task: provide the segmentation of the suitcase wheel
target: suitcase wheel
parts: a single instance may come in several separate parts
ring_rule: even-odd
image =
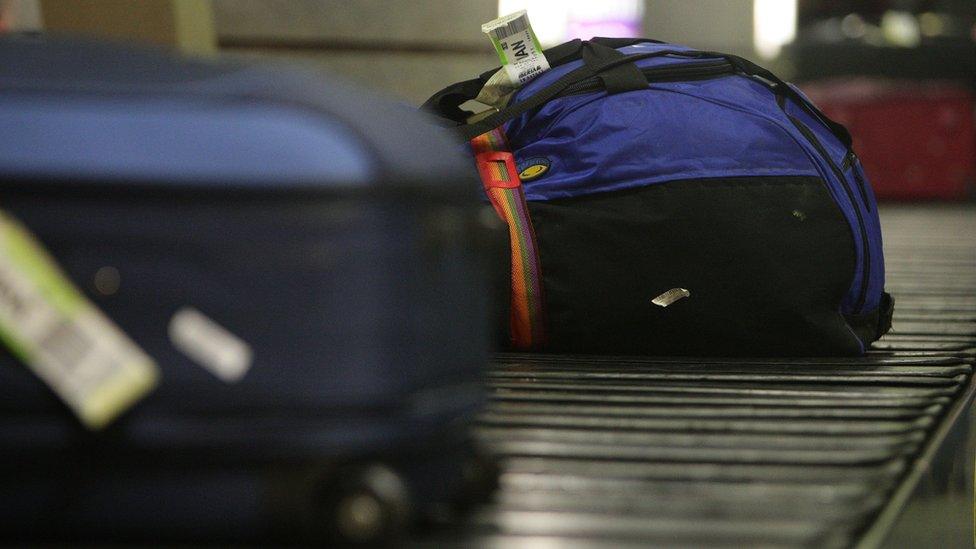
[[[412,499],[405,484],[398,474],[384,465],[371,465],[341,471],[323,491],[322,520],[328,524],[336,542],[347,544],[376,544],[391,540],[402,534],[409,525],[414,511]]]

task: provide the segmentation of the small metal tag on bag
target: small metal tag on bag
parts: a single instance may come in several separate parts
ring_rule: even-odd
[[[682,288],[673,288],[663,293],[652,300],[652,303],[661,307],[667,307],[677,301],[690,296],[689,290]]]

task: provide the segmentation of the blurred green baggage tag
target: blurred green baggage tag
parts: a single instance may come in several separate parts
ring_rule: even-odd
[[[89,429],[103,428],[153,389],[158,381],[158,369],[154,362],[70,282],[43,247],[20,222],[0,210],[0,337],[12,352],[20,359],[62,399]]]

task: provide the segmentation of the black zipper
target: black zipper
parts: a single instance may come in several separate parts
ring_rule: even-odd
[[[866,189],[866,182],[862,176],[860,171],[857,166],[858,162],[857,156],[852,149],[850,150],[844,159],[842,166],[843,171],[850,169],[858,185],[861,197],[866,210],[870,213],[872,211],[871,208]]]
[[[674,66],[644,68],[640,70],[649,82],[688,81],[709,79],[736,73],[734,66],[725,59],[702,63],[690,63]],[[560,93],[556,97],[602,91],[605,87],[598,76],[577,82],[568,87]]]
[[[790,120],[826,161],[835,175],[841,182],[856,214],[858,223],[864,256],[864,265],[858,298],[854,307],[855,313],[861,313],[866,297],[870,274],[870,262],[869,243],[865,223],[854,193],[843,171],[834,161],[813,132],[801,121],[794,116],[788,115]],[[852,166],[854,161],[852,152],[844,160],[844,166]],[[862,185],[861,190],[861,196],[865,197],[864,204],[868,205]],[[856,176],[859,182],[861,177]]]

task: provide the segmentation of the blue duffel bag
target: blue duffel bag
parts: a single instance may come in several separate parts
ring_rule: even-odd
[[[466,440],[466,427],[484,399],[482,378],[489,344],[484,247],[497,231],[485,219],[463,156],[416,112],[336,80],[289,69],[221,61],[186,60],[157,51],[106,44],[15,36],[0,39],[0,210],[29,230],[83,295],[152,358],[158,368],[158,387],[99,432],[86,429],[48,387],[3,345],[0,349],[0,540],[283,542],[337,540],[368,542],[391,537],[417,515],[444,510],[491,485],[490,471]],[[59,352],[87,353],[83,333]]]
[[[475,97],[496,69],[439,91],[422,108],[440,118],[470,144],[487,196],[509,227],[512,246],[511,342],[516,348],[599,353],[821,355],[858,355],[890,328],[893,300],[885,293],[881,233],[875,200],[845,128],[827,118],[797,88],[741,57],[640,39],[596,39],[569,42],[544,52],[552,68],[514,93],[505,108],[478,116],[459,107]]]

